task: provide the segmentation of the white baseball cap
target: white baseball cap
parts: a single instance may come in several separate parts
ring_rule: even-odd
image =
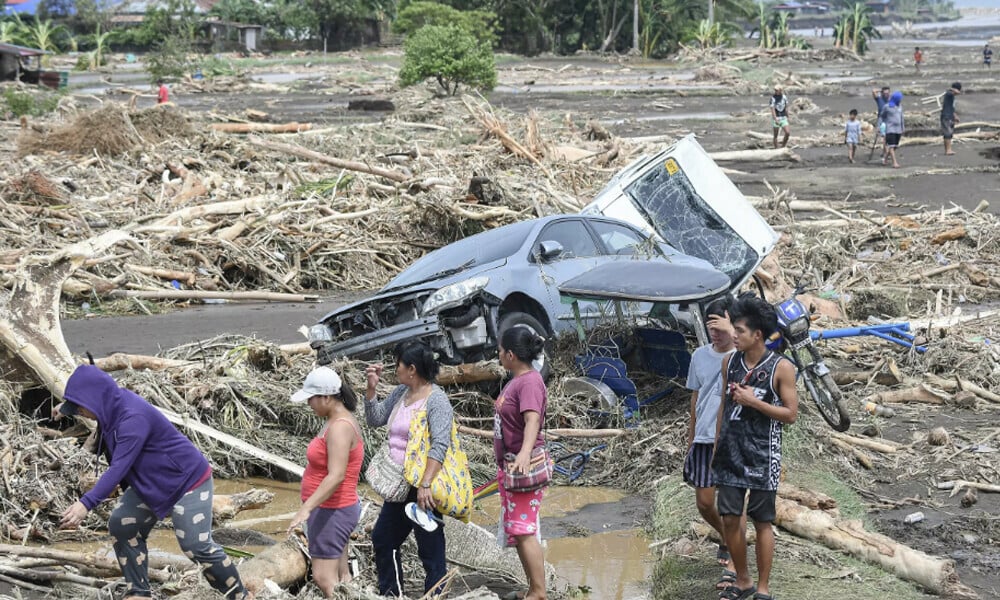
[[[332,369],[328,367],[318,367],[310,372],[307,376],[302,388],[290,397],[290,401],[294,403],[303,403],[308,401],[311,397],[319,395],[339,395],[341,390],[342,382],[340,376]]]

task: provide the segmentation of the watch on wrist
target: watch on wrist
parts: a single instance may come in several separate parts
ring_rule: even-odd
[[[423,489],[429,489],[431,486],[431,484],[429,483],[422,483],[420,487]]]

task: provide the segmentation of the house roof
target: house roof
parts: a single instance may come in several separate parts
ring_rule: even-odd
[[[0,54],[12,54],[21,57],[27,57],[38,56],[46,54],[43,50],[27,47],[4,43],[0,43]]]
[[[0,14],[11,14],[18,13],[31,15],[37,12],[38,4],[39,6],[43,0],[7,0]]]

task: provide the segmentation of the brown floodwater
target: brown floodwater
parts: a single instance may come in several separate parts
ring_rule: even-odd
[[[558,577],[557,586],[590,590],[589,594],[579,597],[606,600],[629,600],[648,596],[648,579],[653,563],[648,551],[648,540],[641,529],[627,519],[622,519],[621,503],[626,497],[621,490],[603,487],[564,487],[551,487],[542,504],[542,531],[546,546],[546,559],[555,569]],[[227,525],[260,532],[277,540],[283,539],[290,518],[300,505],[298,482],[277,482],[265,479],[244,479],[240,480],[216,480],[215,493],[224,494],[238,493],[254,487],[268,489],[276,495],[267,507],[241,512],[235,521]],[[495,531],[499,516],[499,497],[495,495],[477,501],[473,522]],[[179,555],[179,550],[171,529],[154,529],[149,537],[150,554]],[[110,542],[59,544],[62,549],[91,552],[98,548],[111,555]],[[243,547],[250,552],[260,551],[261,547]],[[547,531],[546,521],[559,524]],[[565,535],[567,526],[574,531],[572,536]]]

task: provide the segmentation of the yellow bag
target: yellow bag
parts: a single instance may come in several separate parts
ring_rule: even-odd
[[[431,492],[439,512],[468,523],[471,515],[473,495],[473,488],[468,463],[467,454],[461,450],[455,422],[453,420],[450,446],[446,453],[441,470],[431,484]],[[426,409],[415,413],[411,420],[404,464],[404,476],[411,485],[419,488],[427,463],[427,459],[430,446],[430,437]]]

